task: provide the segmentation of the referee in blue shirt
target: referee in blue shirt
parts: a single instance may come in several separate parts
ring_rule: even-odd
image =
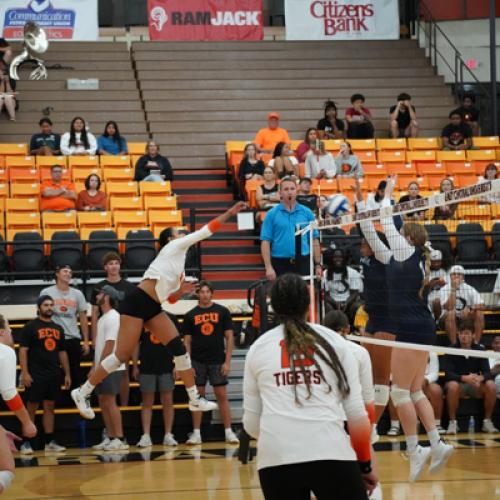
[[[302,228],[315,219],[313,212],[308,208],[296,202],[297,188],[295,180],[290,177],[284,177],[280,184],[280,191],[281,203],[270,210],[265,217],[261,231],[261,251],[265,266],[267,279],[272,281],[281,275],[291,272],[306,275],[310,275],[310,256],[309,233],[302,235],[302,258],[296,259],[295,251],[295,235],[297,223]],[[321,276],[319,233],[315,229],[313,235],[313,255],[316,275]]]

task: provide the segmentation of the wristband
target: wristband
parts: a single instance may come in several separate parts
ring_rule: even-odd
[[[24,406],[24,404],[19,394],[15,394],[17,395],[13,398],[5,402],[8,408],[12,411],[16,411],[21,410]]]
[[[372,472],[371,461],[366,461],[368,462],[358,462],[358,465],[360,469],[362,474],[368,474]]]

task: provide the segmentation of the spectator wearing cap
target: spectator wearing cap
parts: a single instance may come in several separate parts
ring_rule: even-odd
[[[441,305],[445,311],[442,317],[451,344],[457,343],[457,323],[460,321],[469,320],[473,322],[474,328],[474,342],[480,343],[482,334],[484,329],[484,301],[475,288],[465,283],[465,271],[463,267],[459,265],[451,266],[449,282],[440,290],[440,299]]]
[[[60,142],[61,138],[59,134],[52,133],[52,122],[49,118],[45,117],[39,120],[40,133],[35,134],[31,137],[30,144],[30,155],[47,156],[58,155],[61,153],[60,148]]]
[[[449,275],[443,265],[443,256],[441,250],[433,249],[430,254],[430,268],[429,283],[428,304],[431,311],[433,312],[435,319],[440,319],[442,311],[440,300],[440,291],[449,281]]]
[[[103,268],[106,274],[105,279],[97,283],[91,296],[91,335],[93,342],[96,342],[97,336],[97,328],[99,316],[99,308],[97,304],[97,293],[103,286],[109,286],[115,289],[117,292],[118,307],[126,295],[135,289],[135,285],[120,275],[122,260],[119,254],[115,252],[109,252],[104,255],[102,262]],[[122,406],[127,406],[129,398],[129,372],[127,369],[121,372],[122,378],[120,392],[120,401]]]
[[[351,139],[369,139],[374,137],[374,128],[372,122],[372,116],[370,110],[364,106],[365,98],[362,94],[353,94],[351,97],[351,107],[347,108],[345,112],[345,118],[348,124],[347,137]]]
[[[120,385],[126,364],[122,364],[117,370],[109,374],[95,389],[102,412],[107,434],[106,438],[93,448],[98,450],[113,451],[127,450],[129,446],[124,440],[121,413],[116,401],[116,397],[120,390]],[[120,326],[120,316],[116,309],[122,294],[110,285],[104,285],[98,291],[96,297],[96,303],[102,313],[98,321],[95,345],[93,370],[100,365],[103,359],[115,352],[117,339]]]
[[[21,381],[26,388],[25,397],[28,412],[33,423],[39,405],[43,404],[43,425],[45,436],[45,451],[60,452],[66,449],[55,441],[54,434],[54,417],[55,401],[59,398],[61,383],[61,366],[64,371],[64,388],[69,390],[71,383],[71,377],[63,328],[53,320],[54,308],[54,301],[52,297],[43,293],[37,300],[37,318],[29,322],[22,330],[19,355],[21,370]],[[32,442],[26,436],[21,446],[21,454],[33,454]]]
[[[307,154],[305,164],[305,173],[306,177],[321,179],[331,179],[335,177],[337,172],[337,166],[335,160],[330,152],[327,152],[324,141],[318,141],[316,143]]]
[[[254,142],[259,148],[261,153],[265,153],[272,154],[277,144],[281,142],[288,144],[290,144],[290,139],[287,130],[279,127],[280,114],[276,112],[270,112],[268,115],[268,127],[260,129],[257,133]]]
[[[73,182],[62,180],[63,168],[61,165],[55,164],[51,167],[51,179],[43,182],[40,187],[40,192],[41,198],[40,207],[41,211],[63,211],[74,210],[76,207],[77,194]]]
[[[64,332],[65,348],[68,355],[71,375],[72,388],[80,386],[80,366],[81,354],[87,355],[90,349],[89,344],[89,333],[87,317],[87,304],[83,293],[79,290],[70,286],[72,278],[72,268],[68,265],[57,267],[55,275],[56,284],[46,288],[41,291],[40,295],[48,295],[54,300],[53,321],[62,327]],[[82,335],[83,337],[83,345],[81,346]],[[78,326],[78,320],[80,324],[80,329]]]
[[[303,177],[299,183],[299,188],[297,194],[297,202],[307,207],[317,216],[319,208],[318,205],[318,196],[312,192],[312,180],[307,177]]]

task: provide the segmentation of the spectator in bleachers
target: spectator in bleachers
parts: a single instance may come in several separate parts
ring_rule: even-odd
[[[490,373],[495,383],[497,399],[500,399],[500,361],[489,357]],[[500,351],[500,335],[496,335],[493,340],[491,345],[493,351],[499,353]]]
[[[317,126],[318,135],[320,139],[340,139],[345,138],[345,126],[344,121],[338,118],[338,112],[337,107],[334,101],[329,100],[324,103],[324,117],[318,121]]]
[[[484,175],[479,177],[478,182],[484,182],[494,180],[498,178],[498,171],[497,166],[493,163],[489,163],[485,168]],[[479,199],[481,203],[491,204],[500,203],[500,193],[491,193],[485,196],[484,196]]]
[[[465,396],[478,399],[484,399],[484,419],[482,425],[482,432],[494,433],[498,432],[491,420],[496,400],[496,392],[495,383],[492,379],[488,360],[481,358],[446,354],[443,359],[442,366],[445,373],[445,387],[449,418],[450,418],[447,434],[456,434],[458,430],[456,416],[459,400]],[[458,340],[453,347],[464,349],[483,351],[484,347],[474,341],[474,325],[469,321],[465,321],[460,324]]]
[[[434,209],[434,220],[444,220],[453,219],[459,204],[457,202],[452,204],[439,206]],[[454,190],[455,188],[453,181],[448,178],[446,178],[441,181],[440,186],[440,193],[445,193]]]
[[[468,124],[471,128],[472,132],[474,136],[480,136],[479,116],[480,112],[478,108],[475,107],[475,96],[473,92],[466,92],[463,97],[461,106],[454,111],[461,113],[462,118],[464,123]]]
[[[300,179],[299,188],[297,195],[297,202],[307,207],[317,216],[318,214],[318,196],[312,192],[312,181],[309,177],[304,177]]]
[[[442,129],[441,135],[443,146],[443,150],[467,150],[472,148],[472,130],[470,126],[463,121],[461,113],[454,109],[449,115],[450,123]]]
[[[415,107],[411,103],[411,96],[406,93],[400,93],[397,98],[397,104],[392,106],[389,111],[390,115],[390,136],[393,138],[402,138],[417,137],[418,133],[418,125]]]
[[[286,176],[290,176],[298,178],[300,176],[299,169],[299,164],[296,158],[291,153],[289,145],[284,142],[280,142],[274,147],[273,158],[268,162],[268,166],[273,168],[278,178],[282,178]]]
[[[69,389],[71,385],[71,376],[63,328],[54,322],[54,301],[51,296],[42,293],[37,301],[37,318],[29,322],[24,328],[21,334],[19,357],[21,369],[21,381],[26,388],[25,398],[30,418],[34,423],[37,410],[41,402],[43,406],[43,425],[45,437],[45,451],[60,452],[66,449],[55,441],[54,434],[54,415],[55,401],[59,399],[61,383],[61,366],[64,371],[64,388]],[[21,454],[33,454],[32,443],[26,438],[20,448]]]
[[[500,307],[500,271],[498,268],[497,271],[497,275],[494,286],[493,291],[494,300],[495,304],[494,303],[495,307]]]
[[[103,134],[97,139],[97,146],[98,154],[103,155],[128,155],[128,148],[126,139],[120,134],[118,126],[115,121],[108,121],[105,126]]]
[[[264,180],[263,184],[257,187],[256,194],[256,200],[259,209],[264,210],[272,208],[280,202],[279,188],[273,168],[268,166],[264,170],[263,176]]]
[[[346,109],[345,113],[345,117],[348,126],[347,131],[347,137],[351,139],[369,139],[374,137],[374,128],[372,122],[372,118],[370,110],[364,106],[365,98],[362,94],[355,94],[351,96],[351,102],[352,106]]]
[[[433,249],[430,254],[430,265],[429,286],[429,290],[427,298],[428,304],[430,309],[433,313],[435,319],[438,320],[442,314],[442,309],[440,299],[441,296],[440,291],[449,281],[449,274],[443,264],[443,255],[441,251],[436,249]]]
[[[40,206],[41,211],[62,211],[73,210],[75,209],[77,196],[74,184],[70,181],[66,181],[62,179],[63,169],[61,165],[56,164],[51,167],[51,179],[42,182],[40,188],[41,201]]]
[[[440,299],[441,305],[445,312],[443,316],[444,324],[451,344],[455,344],[457,337],[457,323],[469,320],[473,322],[474,341],[480,343],[485,324],[484,315],[484,301],[475,288],[465,282],[465,271],[463,267],[459,265],[455,265],[451,267],[449,281],[440,291]]]
[[[305,135],[304,141],[299,144],[295,152],[295,158],[301,163],[305,163],[307,155],[309,151],[316,148],[318,143],[318,131],[314,128],[308,128]]]
[[[239,440],[231,428],[231,413],[227,393],[228,378],[231,368],[231,359],[233,350],[234,338],[233,325],[230,311],[225,307],[212,301],[214,289],[211,283],[207,281],[200,281],[198,289],[198,305],[185,314],[183,328],[186,348],[191,357],[196,379],[196,385],[201,396],[204,397],[207,381],[212,386],[219,405],[219,409],[225,430],[225,439],[227,443],[238,444]],[[202,412],[192,412],[193,430],[185,444],[202,444],[200,429],[202,417]]]
[[[80,386],[80,364],[82,352],[85,356],[90,352],[89,339],[89,333],[87,315],[87,303],[83,293],[79,290],[70,286],[72,278],[72,270],[69,264],[56,269],[55,276],[55,285],[44,288],[39,295],[47,295],[52,298],[54,303],[53,310],[53,321],[62,327],[64,332],[65,349],[68,355],[72,384],[72,388]],[[83,345],[80,344],[83,336]],[[80,328],[78,325],[77,320],[80,322]]]
[[[90,174],[85,180],[85,190],[79,191],[76,203],[76,209],[79,211],[106,211],[107,207],[107,196],[105,192],[100,190],[101,184],[100,177],[96,174]]]
[[[12,49],[10,45],[5,39],[6,38],[0,38],[0,61],[3,62],[6,67],[10,64],[12,57]]]
[[[156,142],[152,141],[148,141],[146,145],[145,155],[141,156],[136,162],[134,180],[137,181],[149,181],[154,182],[173,181],[173,170],[169,160],[165,157],[159,154],[160,149]]]
[[[305,162],[305,173],[306,177],[320,179],[324,178],[331,179],[335,177],[337,173],[337,164],[331,153],[326,151],[324,141],[318,141],[308,153]]]
[[[109,451],[121,451],[129,448],[124,439],[121,413],[116,401],[116,397],[120,390],[121,381],[126,367],[123,363],[117,370],[109,374],[95,389],[98,400],[102,413],[107,433],[106,437],[100,444],[96,445],[94,449]],[[98,321],[96,338],[94,344],[94,362],[92,372],[109,355],[115,352],[118,333],[120,326],[120,316],[116,309],[119,302],[119,293],[113,286],[105,285],[96,293],[96,303],[102,313]]]
[[[401,196],[398,203],[402,203],[423,198],[419,193],[420,189],[419,182],[413,181],[408,184],[407,191],[406,195]],[[421,210],[404,215],[404,220],[415,221],[423,220],[425,216],[426,210]]]
[[[159,392],[164,424],[164,431],[163,446],[177,446],[177,442],[172,433],[174,418],[173,393],[175,386],[175,375],[173,355],[169,348],[164,345],[149,331],[142,331],[139,348],[135,350],[133,361],[134,365],[133,372],[133,378],[139,382],[142,399],[141,413],[142,435],[136,446],[141,447],[149,447],[153,445],[151,438],[151,425],[155,395],[157,391]],[[172,314],[166,313],[174,324],[177,330],[181,331],[177,318]]]
[[[5,108],[11,122],[16,120],[16,101],[15,82],[9,78],[8,70],[0,65],[0,112]]]
[[[337,175],[345,177],[363,177],[364,173],[361,162],[357,156],[353,153],[352,148],[349,142],[345,141],[340,145],[340,149],[338,154],[335,158],[335,162],[337,169]]]
[[[52,129],[53,123],[48,117],[44,117],[39,120],[40,133],[35,134],[31,137],[29,151],[30,149],[30,155],[49,156],[58,155],[61,153],[60,148],[60,144],[61,138],[59,134],[53,133]]]
[[[63,155],[82,156],[94,155],[97,150],[97,142],[95,136],[89,131],[87,131],[86,124],[83,118],[79,117],[75,117],[71,122],[70,131],[63,134],[61,138],[60,147]]]
[[[347,255],[340,247],[332,250],[327,250],[324,254],[324,262],[326,266],[326,270],[324,274],[325,282],[325,305],[327,310],[340,310],[346,313],[352,325],[357,310],[361,304],[361,300],[360,295],[363,291],[363,280],[361,274],[351,267],[347,265]]]
[[[257,157],[257,149],[254,143],[250,143],[245,146],[242,162],[240,162],[239,171],[239,178],[243,185],[248,180],[262,180],[265,166],[263,161]]]
[[[270,112],[268,115],[268,127],[260,129],[257,133],[254,141],[261,153],[265,153],[269,154],[273,152],[277,144],[281,142],[288,144],[290,144],[290,139],[287,130],[279,127],[280,114],[276,112]]]

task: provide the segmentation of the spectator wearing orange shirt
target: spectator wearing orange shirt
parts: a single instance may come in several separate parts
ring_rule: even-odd
[[[100,177],[95,174],[90,174],[85,181],[85,190],[80,191],[76,203],[76,207],[78,211],[105,211],[107,204],[107,197],[105,193],[100,190],[101,182]]]
[[[268,127],[260,129],[257,133],[254,142],[260,149],[260,153],[272,153],[278,143],[283,142],[289,145],[290,141],[287,130],[279,127],[279,123],[280,115],[276,112],[270,112],[268,115]]]
[[[62,166],[56,164],[51,167],[51,179],[43,182],[41,185],[41,211],[59,211],[74,210],[77,196],[73,182],[62,180],[62,176],[63,170]]]

